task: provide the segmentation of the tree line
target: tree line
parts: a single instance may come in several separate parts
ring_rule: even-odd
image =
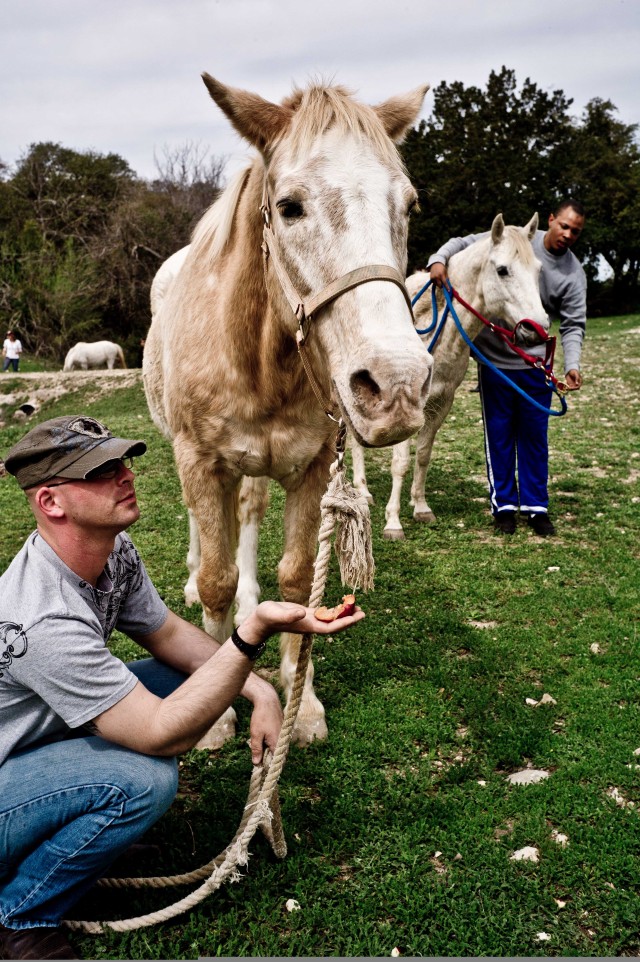
[[[513,70],[492,71],[485,88],[442,82],[435,90],[431,117],[411,130],[401,150],[409,174],[420,195],[420,210],[412,216],[409,239],[409,270],[424,266],[429,255],[450,237],[488,229],[498,210],[508,223],[525,224],[537,209],[543,226],[558,200],[567,195],[580,199],[587,209],[587,227],[576,249],[589,279],[589,312],[620,314],[640,310],[640,158],[635,125],[622,124],[612,101],[597,98],[590,101],[579,118],[571,114],[572,101],[561,90],[545,91],[528,79],[519,87]],[[155,272],[165,258],[188,242],[194,225],[223,187],[225,162],[192,142],[156,157],[157,178],[139,179],[122,156],[75,151],[55,143],[33,143],[13,168],[0,162],[0,314],[2,324],[18,331],[27,352],[59,359],[76,340],[111,339],[123,344],[129,364],[135,364],[149,324],[149,288]]]

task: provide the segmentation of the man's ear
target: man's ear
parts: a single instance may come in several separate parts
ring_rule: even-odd
[[[55,518],[64,517],[65,513],[63,507],[59,504],[57,492],[54,488],[50,488],[45,485],[38,488],[32,499],[33,506],[47,518]]]

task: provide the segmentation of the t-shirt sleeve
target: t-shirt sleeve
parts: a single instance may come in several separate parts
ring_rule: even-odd
[[[80,727],[117,703],[135,687],[137,680],[124,663],[112,654],[106,646],[97,625],[69,616],[49,617],[23,629],[24,651],[11,663],[11,675],[14,680],[37,693],[70,728]]]

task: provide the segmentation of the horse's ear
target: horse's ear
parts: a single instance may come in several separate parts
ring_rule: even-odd
[[[528,239],[532,240],[535,235],[538,228],[539,219],[537,211],[535,212],[529,223],[524,228],[527,233]]]
[[[274,104],[252,93],[226,86],[221,83],[204,71],[202,77],[211,97],[225,114],[239,134],[259,150],[262,151],[274,142],[291,120],[292,112],[290,108]]]
[[[505,227],[504,221],[502,213],[498,213],[494,219],[491,229],[491,240],[494,245],[498,244],[502,238]]]
[[[406,94],[392,97],[373,108],[378,115],[389,137],[395,142],[401,142],[409,129],[416,121],[421,110],[425,95],[429,89],[429,85],[425,84]]]

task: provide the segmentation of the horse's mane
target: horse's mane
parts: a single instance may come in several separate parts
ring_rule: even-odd
[[[192,247],[195,253],[206,249],[208,255],[214,260],[221,252],[229,238],[237,205],[251,170],[250,166],[237,173],[213,204],[209,207],[196,226],[192,236]]]

